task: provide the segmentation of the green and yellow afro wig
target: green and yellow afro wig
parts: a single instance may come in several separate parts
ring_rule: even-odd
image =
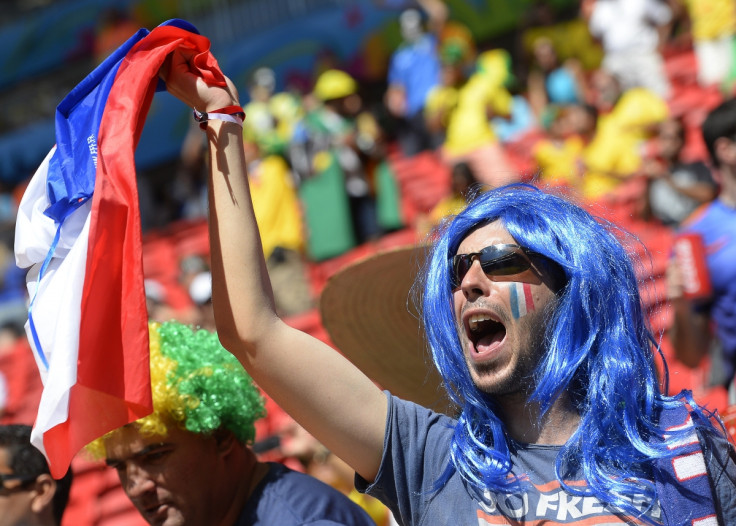
[[[255,437],[255,421],[265,416],[264,401],[256,386],[236,358],[222,347],[216,335],[204,329],[196,329],[174,321],[163,323],[149,322],[150,361],[153,413],[136,421],[133,425],[137,426],[140,433],[147,436],[167,436],[169,425],[177,425],[182,429],[199,434],[211,434],[218,430],[225,429],[233,433],[238,440],[245,444],[252,443]],[[89,444],[87,450],[95,457],[105,457],[104,437]]]

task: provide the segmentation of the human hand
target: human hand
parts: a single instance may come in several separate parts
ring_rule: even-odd
[[[198,53],[193,49],[181,48],[174,51],[166,60],[159,71],[159,75],[164,81],[169,92],[190,107],[202,112],[206,112],[233,105],[239,106],[238,92],[231,80],[225,76],[226,87],[208,85],[198,73],[197,69],[192,64],[194,58]]]
[[[666,272],[667,294],[667,300],[675,300],[684,297],[684,286],[681,267],[678,260],[676,257],[672,257],[669,261]]]
[[[667,171],[664,164],[658,160],[652,158],[648,158],[643,161],[642,166],[642,172],[647,178],[652,179],[658,179],[664,177],[667,173]]]

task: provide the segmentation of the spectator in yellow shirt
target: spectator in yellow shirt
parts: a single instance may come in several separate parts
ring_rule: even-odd
[[[478,57],[476,70],[458,92],[457,106],[450,116],[446,132],[446,139],[442,149],[443,158],[451,165],[464,160],[470,165],[480,183],[495,187],[519,180],[519,176],[509,161],[494,131],[490,119],[496,115],[508,116],[511,112],[512,96],[505,86],[512,78],[510,70],[510,56],[505,50],[495,49],[483,53]]]
[[[427,216],[420,217],[417,223],[417,231],[420,236],[425,236],[436,226],[440,224],[442,220],[450,216],[454,216],[463,210],[475,192],[482,190],[470,166],[464,162],[460,162],[452,166],[451,175],[451,185],[450,192],[434,206]]]
[[[683,18],[689,22],[693,45],[697,60],[698,68],[697,76],[699,84],[706,86],[722,83],[730,78],[734,79],[734,37],[736,33],[736,3],[732,0],[675,0],[675,4],[681,11],[684,6]]]
[[[550,186],[559,186],[577,190],[581,182],[581,166],[583,151],[595,132],[597,117],[597,111],[593,106],[574,104],[557,109],[556,115],[549,127],[548,137],[537,142],[533,150],[533,157],[539,169],[539,177],[540,181]]]
[[[592,80],[594,91],[604,95],[605,100],[599,101],[599,116],[594,137],[583,153],[584,172],[581,189],[583,198],[589,201],[610,197],[615,190],[641,167],[642,157],[640,152],[642,143],[656,132],[657,125],[668,117],[669,109],[664,99],[645,88],[633,88],[622,92],[616,78],[611,74],[603,70],[598,70]]]

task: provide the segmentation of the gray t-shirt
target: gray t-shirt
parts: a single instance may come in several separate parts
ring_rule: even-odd
[[[554,524],[593,525],[640,524],[595,498],[575,496],[564,490],[555,476],[554,467],[560,446],[511,444],[513,471],[518,476],[525,474],[529,481],[526,492],[520,495],[486,494],[479,500],[467,487],[461,476],[454,470],[448,481],[435,491],[435,484],[449,463],[450,443],[455,420],[389,395],[389,409],[383,456],[377,479],[371,484],[356,475],[356,488],[380,500],[391,509],[398,523],[404,526],[424,526],[443,524],[491,525],[510,524],[509,519],[521,521],[526,524],[548,521]],[[709,473],[718,468],[722,473],[716,480],[717,499],[732,509],[724,511],[725,524],[736,524],[736,511],[731,503],[736,502],[736,460],[733,456],[716,460],[707,454]],[[580,485],[584,483],[578,473],[565,478],[568,485]],[[660,520],[662,514],[656,502],[650,511],[651,519]],[[642,511],[649,504],[642,499],[632,501]],[[717,468],[714,464],[726,466]]]
[[[667,181],[661,179],[657,179],[651,182],[649,189],[649,198],[652,214],[659,219],[666,225],[677,226],[689,216],[701,203],[679,192]],[[699,184],[707,184],[715,190],[717,186],[707,166],[703,162],[686,163],[677,164],[670,168],[672,182],[682,188],[692,187]]]

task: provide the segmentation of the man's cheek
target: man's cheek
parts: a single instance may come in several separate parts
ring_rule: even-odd
[[[514,319],[518,319],[522,318],[531,312],[535,310],[535,306],[532,293],[531,287],[530,283],[508,282],[509,298],[509,303],[512,315]]]

